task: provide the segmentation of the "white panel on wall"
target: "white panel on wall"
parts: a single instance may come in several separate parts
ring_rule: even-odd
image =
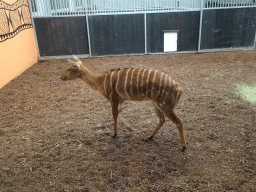
[[[178,35],[178,31],[166,31],[168,30],[164,31],[164,52],[170,52],[177,51],[177,45]]]

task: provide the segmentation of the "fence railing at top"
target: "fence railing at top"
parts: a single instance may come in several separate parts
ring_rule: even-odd
[[[204,7],[205,8],[226,8],[231,7],[229,8],[236,7],[247,7],[256,6],[256,0],[205,0]]]
[[[192,10],[198,10],[202,8],[201,6],[206,9],[209,8],[220,8],[243,7],[247,7],[256,6],[256,0],[50,0],[29,0],[32,12],[32,17],[43,17],[62,16],[75,15],[98,14],[121,13],[152,12],[169,11]]]

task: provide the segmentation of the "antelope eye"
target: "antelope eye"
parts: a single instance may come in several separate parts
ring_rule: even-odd
[[[68,71],[71,71],[71,69],[68,69]]]

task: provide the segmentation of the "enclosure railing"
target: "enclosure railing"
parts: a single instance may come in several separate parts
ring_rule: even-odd
[[[203,8],[220,8],[237,7],[241,7],[256,6],[256,0],[50,0],[29,0],[32,12],[32,17],[40,17],[63,16],[75,15],[98,14],[113,14],[141,12],[151,12],[170,11],[193,10],[197,10]]]
[[[228,7],[232,8],[237,7],[241,7],[256,6],[256,0],[205,0],[204,4],[204,8],[228,8]]]

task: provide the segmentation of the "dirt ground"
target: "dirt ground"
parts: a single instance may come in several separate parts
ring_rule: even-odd
[[[157,118],[150,103],[146,102],[127,102],[126,108],[123,115],[132,126],[135,131],[131,132],[120,123],[118,125],[118,136],[115,140],[109,136],[113,134],[113,123],[110,105],[99,93],[92,90],[80,80],[62,82],[59,77],[68,64],[66,60],[51,60],[37,63],[0,90],[0,191],[114,191],[251,191],[256,191],[256,105],[243,100],[236,88],[237,84],[256,84],[256,51],[250,51],[240,52],[207,53],[201,54],[182,54],[127,56],[81,59],[85,65],[94,72],[101,73],[116,67],[141,67],[158,69],[168,73],[184,87],[184,93],[176,111],[183,120],[187,145],[187,150],[182,153],[177,127],[169,120],[165,123],[153,140],[149,142],[145,141],[157,123]]]

